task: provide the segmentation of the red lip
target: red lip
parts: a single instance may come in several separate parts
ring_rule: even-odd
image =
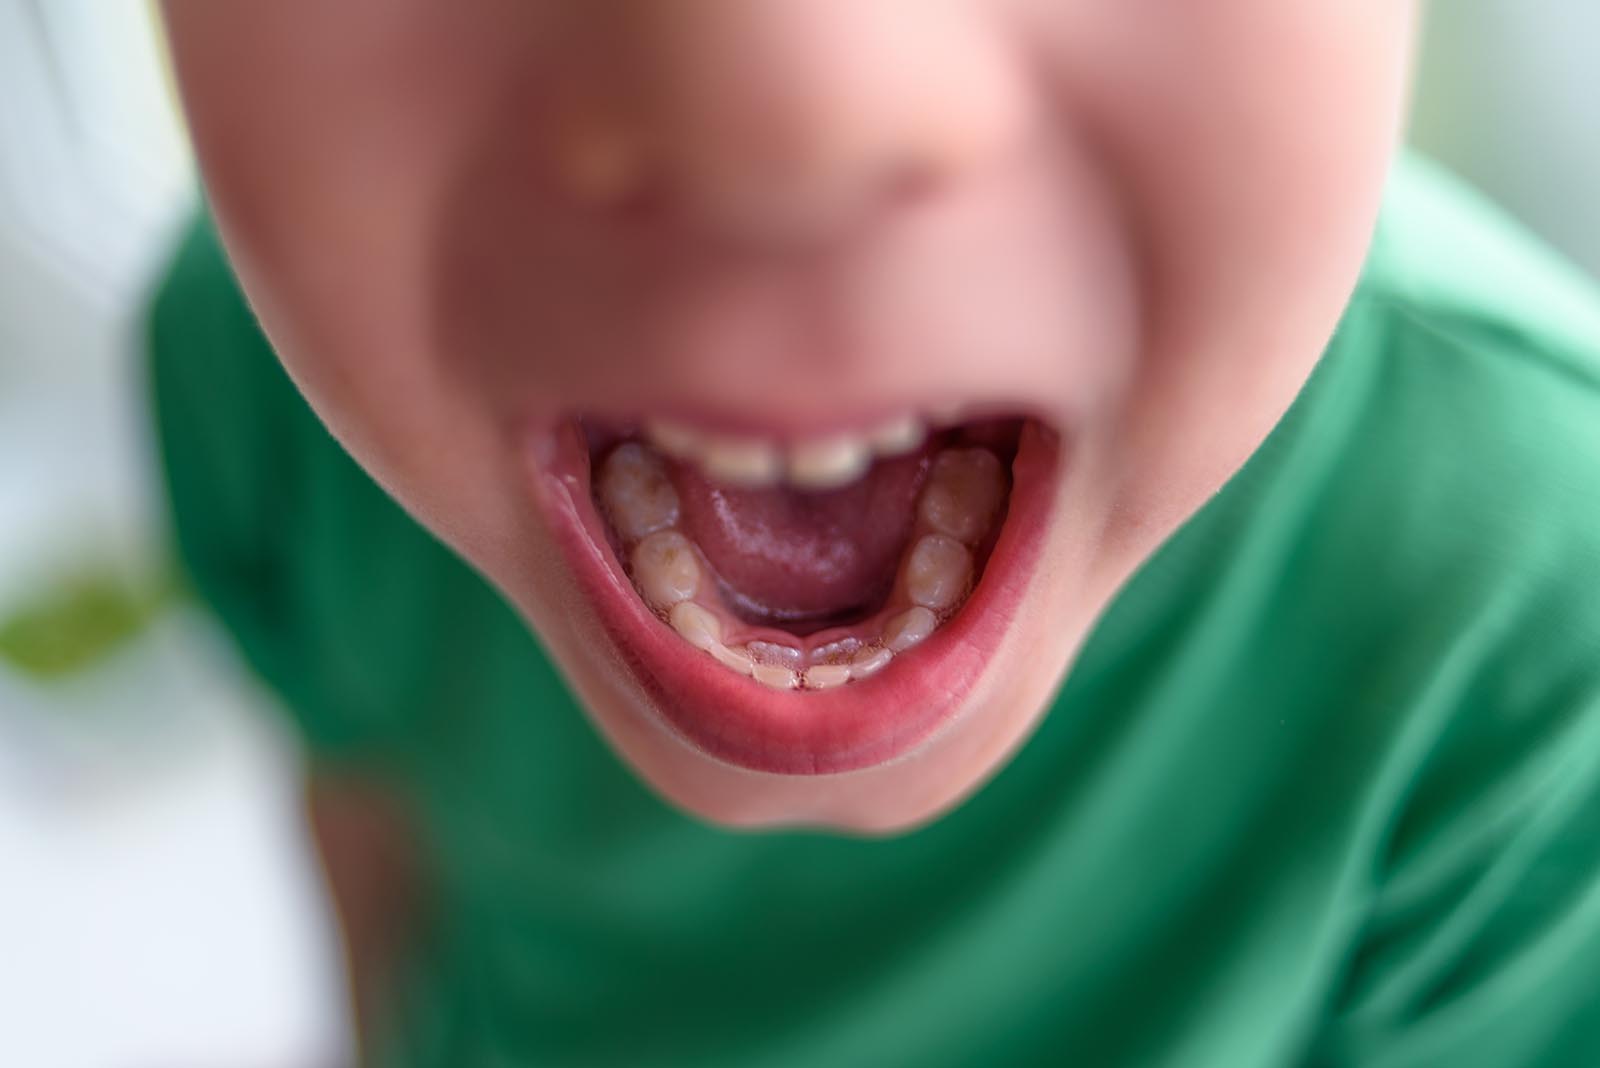
[[[960,611],[924,643],[901,655],[878,675],[829,691],[781,692],[735,674],[689,645],[645,607],[611,549],[591,497],[588,449],[570,422],[531,450],[534,495],[583,592],[593,601],[603,628],[660,718],[690,745],[724,762],[749,770],[788,775],[834,774],[884,764],[910,753],[952,720],[992,660],[1023,599],[1038,560],[1053,503],[1062,447],[1056,434],[1031,419],[1025,425],[1013,467],[1013,487],[1005,525],[978,585]]]

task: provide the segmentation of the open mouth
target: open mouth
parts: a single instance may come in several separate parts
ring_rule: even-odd
[[[1062,451],[1060,435],[1038,419],[1021,416],[934,419],[907,413],[855,432],[788,440],[729,435],[674,421],[583,416],[565,419],[535,452],[536,493],[606,634],[664,722],[689,744],[720,760],[748,769],[785,774],[836,774],[907,756],[957,715],[1015,622],[1048,522]]]

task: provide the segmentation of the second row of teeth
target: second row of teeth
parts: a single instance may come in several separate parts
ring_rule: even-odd
[[[1006,491],[1006,476],[999,458],[984,448],[952,448],[936,454],[918,502],[914,544],[903,560],[890,604],[898,606],[884,617],[875,639],[846,638],[809,650],[763,641],[726,645],[722,618],[696,598],[712,595],[706,567],[695,544],[677,529],[680,515],[679,499],[658,457],[643,445],[628,443],[614,449],[603,465],[596,485],[613,528],[626,546],[629,572],[640,595],[689,643],[734,671],[775,689],[828,689],[875,675],[899,655],[926,640],[964,601],[972,587],[975,549],[987,536]]]

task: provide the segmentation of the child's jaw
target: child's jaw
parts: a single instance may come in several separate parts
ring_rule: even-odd
[[[1359,272],[1402,113],[1413,4],[1406,0],[1242,0],[1192,5],[1004,0],[949,4],[738,0],[688,6],[555,0],[498,4],[171,3],[171,42],[212,206],[252,305],[294,379],[341,442],[385,488],[515,603],[616,752],[663,794],[704,818],[745,826],[805,822],[856,830],[900,830],[951,807],[996,770],[1044,714],[1076,651],[1121,583],[1248,458],[1292,401],[1334,329]],[[639,598],[593,504],[586,448],[559,464],[521,436],[561,412],[656,414],[782,437],[880,426],[900,404],[948,398],[1028,410],[1066,433],[1067,461],[1032,494],[1022,447],[1000,540],[962,612],[874,677],[812,692],[769,691],[692,648]],[[692,693],[722,718],[699,725],[725,748],[863,769],[843,775],[762,774],[707,756],[664,727]],[[888,764],[869,751],[873,704],[946,724]],[[783,462],[819,485],[853,475],[860,456],[836,442]],[[570,104],[586,143],[621,136],[622,159],[567,159]],[[725,448],[716,456],[723,473],[770,474],[771,455]],[[964,664],[970,671],[941,693],[937,673]]]
[[[669,461],[622,426],[586,432],[570,420],[540,434],[530,451],[536,497],[608,640],[660,719],[698,751],[740,768],[784,775],[814,775],[858,770],[911,756],[960,710],[1014,621],[1046,533],[1063,453],[1060,436],[1037,420],[975,423],[941,429],[911,455],[885,460],[817,502],[870,492],[876,476],[897,484],[876,503],[880,512],[902,507],[907,513],[812,526],[802,514],[786,518],[764,511],[795,490],[718,493],[714,512],[749,508],[769,536],[743,560],[738,547],[701,545],[683,534],[695,526],[673,481],[690,489],[707,480],[691,469],[698,461]],[[872,573],[870,568],[827,590],[839,607],[813,601],[809,611],[768,607],[776,594],[787,593],[794,604],[805,597],[808,576],[824,587],[833,576],[825,560],[799,560],[790,575],[768,584],[759,602],[728,579],[743,567],[782,566],[784,553],[804,553],[804,542],[847,543],[885,522],[905,530],[874,562],[890,568],[881,585],[849,598],[846,587]],[[666,437],[683,454],[688,434]]]

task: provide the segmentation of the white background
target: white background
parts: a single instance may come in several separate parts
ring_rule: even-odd
[[[44,688],[0,672],[0,1065],[70,1068],[329,1065],[345,1061],[350,1041],[327,911],[300,822],[297,755],[208,622],[194,609],[174,610],[134,645],[66,685]],[[189,162],[173,115],[146,4],[133,0],[0,0],[0,611],[60,569],[91,556],[137,569],[160,557],[163,542],[136,353],[138,310],[174,228],[193,204]],[[1453,0],[1435,9],[1419,81],[1415,140],[1479,183],[1581,263],[1600,273],[1600,84],[1594,63],[1600,8],[1593,0]]]

